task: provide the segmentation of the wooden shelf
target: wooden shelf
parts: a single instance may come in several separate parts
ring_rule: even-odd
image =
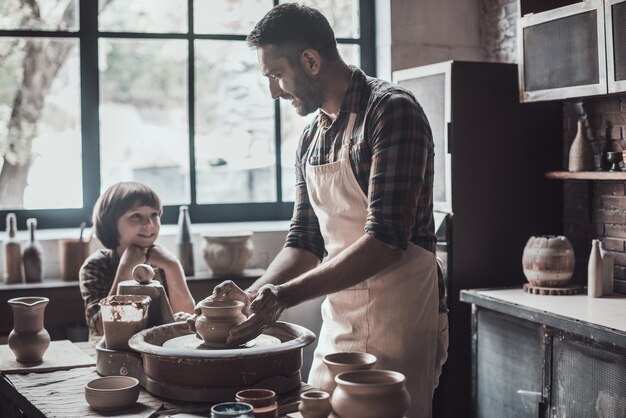
[[[626,180],[626,171],[622,172],[578,172],[556,171],[546,172],[546,177],[550,179],[571,180],[611,180],[615,181]]]

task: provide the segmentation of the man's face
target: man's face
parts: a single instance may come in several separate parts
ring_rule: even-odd
[[[279,54],[278,48],[273,45],[265,45],[257,49],[258,57],[262,72],[269,80],[269,87],[272,98],[275,99],[281,98],[285,100],[290,100],[299,115],[304,116],[309,114],[315,111],[321,107],[323,103],[321,89],[315,79],[311,78],[302,68],[299,62],[293,67],[287,58]]]

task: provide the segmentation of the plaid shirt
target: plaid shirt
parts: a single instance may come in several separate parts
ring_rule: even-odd
[[[411,92],[397,85],[367,76],[358,68],[352,66],[352,76],[338,117],[334,122],[322,112],[305,128],[299,142],[296,159],[296,188],[294,212],[285,245],[304,249],[316,254],[321,260],[326,254],[317,218],[310,203],[305,178],[305,167],[307,163],[315,165],[336,161],[339,157],[343,132],[346,128],[350,113],[357,114],[350,147],[350,159],[353,171],[357,180],[368,199],[368,211],[363,231],[394,248],[406,249],[409,241],[434,253],[436,245],[433,215],[433,194],[434,148],[430,126],[422,109]],[[320,129],[321,133],[320,139],[310,153],[308,162],[303,160]]]

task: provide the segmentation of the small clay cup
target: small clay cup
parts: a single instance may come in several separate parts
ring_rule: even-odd
[[[277,418],[278,414],[276,398],[276,394],[274,391],[267,389],[248,389],[237,392],[235,398],[237,402],[247,403],[252,405],[255,418]]]
[[[373,354],[360,352],[338,352],[325,355],[323,359],[324,364],[328,367],[331,377],[330,382],[323,382],[321,389],[322,389],[332,394],[336,385],[335,378],[338,374],[349,371],[358,370],[365,370],[370,369],[375,365],[377,358]]]
[[[140,390],[138,379],[128,376],[109,376],[92,380],[85,384],[85,398],[92,408],[100,410],[115,410],[130,407],[137,401]]]
[[[64,239],[58,241],[58,245],[60,266],[60,271],[61,279],[65,281],[75,281],[79,279],[79,271],[83,263],[89,255],[90,249],[90,242],[76,239]]]
[[[328,392],[317,390],[310,390],[312,391],[305,392],[300,395],[300,401],[298,409],[303,418],[327,418],[332,411],[332,408],[330,402],[330,396]]]

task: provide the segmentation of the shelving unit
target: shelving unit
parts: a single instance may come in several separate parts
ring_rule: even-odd
[[[551,171],[546,173],[546,177],[550,179],[567,180],[600,180],[619,181],[626,180],[626,171],[622,172],[578,172],[556,171]]]

